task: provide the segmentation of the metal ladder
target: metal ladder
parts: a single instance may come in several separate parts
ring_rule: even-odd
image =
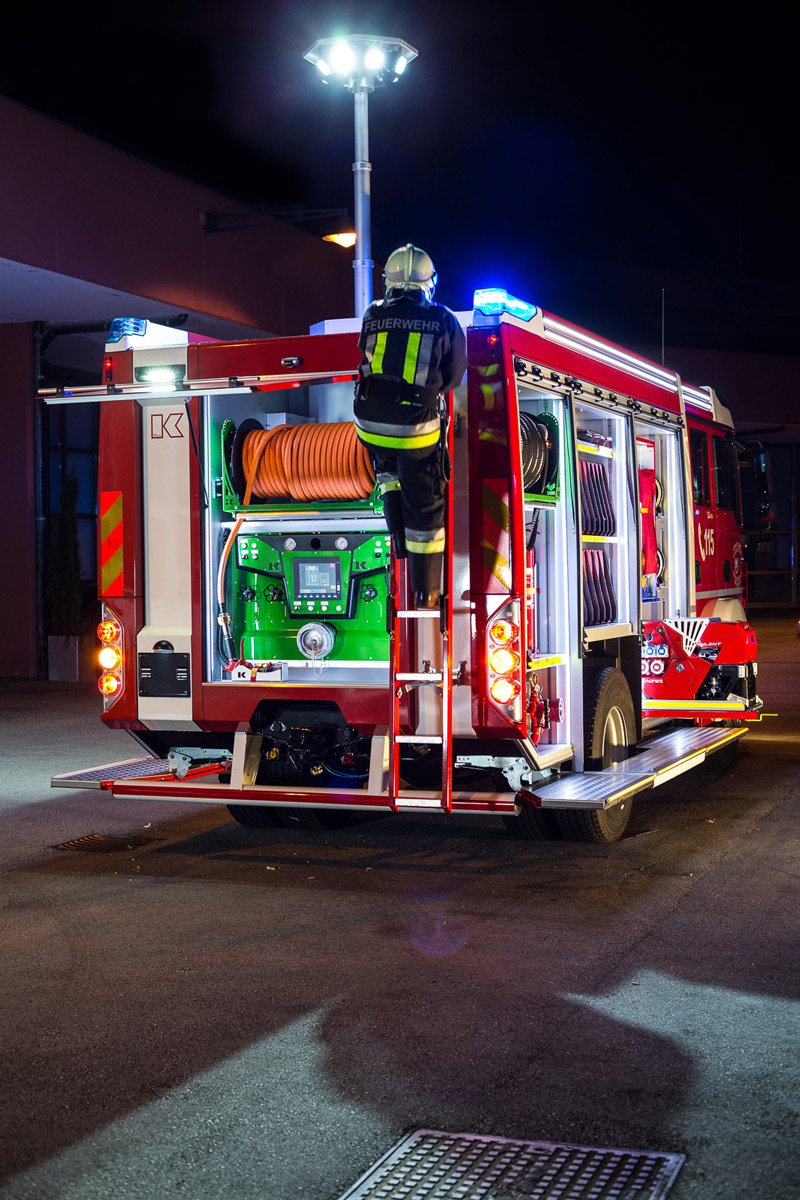
[[[390,657],[391,721],[389,729],[389,791],[392,805],[396,810],[419,808],[440,808],[452,813],[452,700],[453,680],[451,635],[453,604],[452,590],[453,574],[452,549],[452,472],[446,495],[445,522],[445,542],[441,602],[438,609],[422,610],[399,606],[403,583],[406,596],[412,596],[407,578],[403,579],[399,564],[393,555],[391,571],[392,587],[389,599],[391,609],[390,632],[391,648]],[[400,790],[400,746],[404,744],[426,744],[440,746],[442,764],[440,791]],[[441,716],[437,733],[401,733],[401,703],[403,696],[426,687],[435,688],[439,695]],[[411,633],[415,622],[437,621],[441,639],[439,666],[428,670],[403,669],[404,659],[410,656],[403,634]],[[416,663],[410,664],[419,666],[419,639],[415,636],[411,640]],[[448,452],[452,461],[452,423],[448,423]]]

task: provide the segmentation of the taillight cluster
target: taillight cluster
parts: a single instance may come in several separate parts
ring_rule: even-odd
[[[105,698],[106,708],[123,688],[123,657],[121,624],[113,612],[104,604],[102,608],[102,619],[97,628],[97,635],[102,645],[98,655],[98,660],[102,673],[97,685]]]
[[[511,601],[493,616],[488,625],[487,651],[488,689],[489,697],[507,718],[517,722],[522,719],[523,707],[523,671],[519,601]]]

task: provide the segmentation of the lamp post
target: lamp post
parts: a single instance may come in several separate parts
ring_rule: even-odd
[[[375,87],[397,82],[410,62],[417,56],[417,51],[401,39],[356,35],[317,40],[302,56],[317,67],[325,83],[335,81],[341,83],[353,94],[355,111],[354,205],[356,238],[354,264],[355,315],[360,318],[372,299],[372,270],[370,220],[370,171],[368,132],[368,95]]]

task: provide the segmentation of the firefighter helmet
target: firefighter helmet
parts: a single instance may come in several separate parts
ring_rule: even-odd
[[[437,277],[434,265],[428,254],[419,248],[409,243],[393,251],[389,256],[385,264],[384,275],[385,290],[388,295],[396,291],[411,290],[421,290],[429,301],[433,298]]]

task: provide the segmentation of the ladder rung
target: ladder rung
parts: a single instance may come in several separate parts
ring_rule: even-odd
[[[418,794],[408,798],[403,792],[397,797],[395,802],[398,809],[429,809],[434,808],[438,809],[442,807],[442,797],[441,792],[432,792],[425,794]]]
[[[413,735],[395,735],[395,741],[399,743],[418,743],[441,744],[443,739],[438,735],[423,735],[415,734]]]
[[[437,606],[437,609],[407,610],[398,610],[396,614],[398,618],[419,619],[434,619],[438,620],[440,617],[440,611]]]
[[[419,681],[432,682],[441,680],[443,676],[442,671],[433,671],[429,672],[416,672],[398,673],[394,676],[396,681]]]

